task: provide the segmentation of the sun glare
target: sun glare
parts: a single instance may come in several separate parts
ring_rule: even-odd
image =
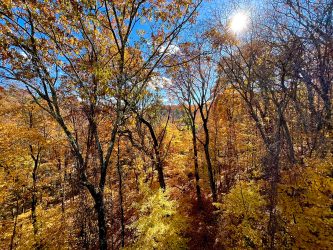
[[[240,13],[236,13],[231,19],[230,24],[230,28],[233,32],[238,34],[239,33],[243,32],[247,27],[249,22],[249,17],[246,13],[242,12],[238,12]]]

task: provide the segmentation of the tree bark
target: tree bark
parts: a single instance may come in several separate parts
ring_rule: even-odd
[[[198,207],[201,211],[202,207],[202,202],[201,191],[199,182],[200,178],[199,173],[198,154],[197,143],[196,134],[195,125],[194,121],[192,121],[191,128],[192,134],[193,152],[194,167],[195,171],[196,186],[196,190]]]
[[[36,213],[37,203],[37,186],[36,188],[37,182],[37,171],[40,159],[40,154],[41,150],[38,144],[37,154],[35,157],[34,152],[33,145],[29,145],[30,155],[30,156],[33,161],[34,165],[33,164],[32,179],[32,187],[31,208],[31,217],[33,229],[35,244],[35,248],[39,250],[39,245],[36,241],[36,237],[38,233],[37,217]],[[29,119],[29,128],[32,129],[33,127],[33,115],[32,111],[28,111]]]
[[[164,190],[166,189],[165,178],[164,179],[163,165],[161,160],[160,153],[158,149],[155,150],[156,158],[156,162],[157,160],[156,167],[158,172],[158,176],[160,187]]]
[[[139,120],[146,125],[149,131],[153,141],[153,145],[155,156],[156,163],[155,163],[158,174],[159,183],[161,188],[165,191],[166,187],[163,169],[163,165],[160,152],[159,143],[154,131],[154,130],[151,124],[141,116],[139,114]]]
[[[36,160],[34,163],[34,167],[32,175],[33,184],[32,188],[32,192],[31,209],[31,215],[33,228],[34,236],[36,236],[38,232],[37,221],[36,209],[37,205],[37,192],[36,188],[37,176],[37,171],[38,163]]]
[[[269,169],[271,173],[270,180],[270,186],[269,203],[270,201],[269,208],[269,215],[270,213],[269,220],[268,229],[270,240],[270,248],[271,250],[275,249],[275,239],[277,222],[276,209],[278,192],[277,187],[278,187],[279,171],[279,153],[273,153],[275,152],[269,154],[271,155],[268,158],[269,162],[266,163],[270,165]]]
[[[33,228],[34,238],[35,242],[34,245],[35,249],[39,249],[41,248],[37,238],[38,232],[37,217],[36,213],[37,205],[37,189],[36,185],[37,179],[38,158],[38,156],[36,160],[35,159],[34,167],[32,175],[33,183],[32,191],[31,210],[31,216]]]
[[[289,156],[291,164],[295,164],[296,162],[295,152],[294,149],[292,137],[290,133],[290,131],[286,120],[283,115],[284,114],[280,114],[281,116],[281,124],[283,128],[286,140],[288,146]]]
[[[124,214],[123,201],[122,182],[122,167],[120,161],[120,140],[118,140],[118,144],[117,159],[117,169],[119,180],[119,190],[118,188],[119,194],[119,202],[121,217],[121,246],[124,247],[125,243],[125,231]]]
[[[105,213],[104,200],[104,196],[102,192],[100,190],[99,192],[93,195],[95,203],[95,209],[98,217],[98,221],[99,241],[99,249],[102,250],[107,250],[107,236],[106,232],[107,232],[106,228]]]
[[[204,148],[205,156],[207,164],[208,174],[210,185],[211,190],[212,194],[213,202],[216,202],[217,200],[217,195],[214,177],[213,173],[213,169],[212,165],[211,160],[209,149],[209,143],[210,141],[208,127],[207,120],[205,119],[203,119],[203,125],[205,136]]]
[[[12,235],[10,243],[10,250],[13,250],[14,248],[14,241],[16,234],[17,221],[18,217],[18,210],[19,206],[18,203],[18,199],[17,197],[16,204],[16,212],[14,216],[15,216],[14,219],[14,223]]]

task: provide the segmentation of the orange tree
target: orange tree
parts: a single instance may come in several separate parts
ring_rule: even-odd
[[[118,130],[127,111],[135,108],[145,86],[186,23],[194,18],[197,8],[201,1],[157,1],[153,0],[99,1],[2,1],[0,5],[0,77],[8,81],[14,81],[26,87],[36,102],[54,118],[65,133],[76,160],[76,168],[81,183],[89,192],[93,198],[98,219],[99,239],[99,249],[107,249],[107,240],[104,199],[104,190],[108,166],[113,152]],[[82,125],[86,134],[86,139],[80,140],[75,136],[73,125],[67,119],[70,114],[65,105],[66,101],[70,96],[77,99],[85,121]],[[96,163],[90,161],[92,154],[96,154],[99,176],[98,180],[91,180],[87,173],[88,168]],[[107,140],[101,140],[99,123],[104,117],[108,118],[108,127]],[[121,102],[126,98],[128,102]]]

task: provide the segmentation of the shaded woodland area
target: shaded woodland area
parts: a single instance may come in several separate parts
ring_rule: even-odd
[[[184,0],[47,0],[1,0],[0,5],[0,249],[303,249],[333,249],[333,121],[332,116],[333,86],[333,0],[220,1]]]

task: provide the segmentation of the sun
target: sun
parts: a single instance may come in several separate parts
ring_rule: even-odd
[[[238,34],[239,33],[243,32],[247,27],[249,23],[249,17],[246,13],[242,12],[238,12],[231,18],[230,23],[230,28],[233,32]]]

